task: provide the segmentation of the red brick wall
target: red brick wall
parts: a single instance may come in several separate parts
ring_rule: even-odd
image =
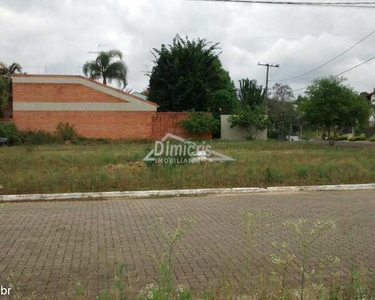
[[[56,128],[59,122],[69,122],[69,124],[74,125],[78,134],[85,137],[94,138],[117,139],[152,139],[152,117],[156,112],[118,112],[110,111],[106,112],[88,111],[78,111],[74,112],[70,111],[14,111],[13,119],[19,130],[43,130],[52,133],[56,133]]]
[[[85,137],[94,138],[117,139],[161,139],[165,134],[169,132],[185,138],[190,137],[180,126],[179,122],[187,117],[187,113],[178,113],[172,112],[162,113],[158,113],[154,111],[31,111],[15,110],[13,113],[14,124],[21,130],[43,130],[55,134],[58,123],[63,122],[67,122],[75,127],[78,134]],[[104,103],[125,102],[124,100],[114,97],[81,84],[61,83],[19,83],[13,83],[13,96],[14,102],[99,102]],[[204,136],[207,140],[213,136],[210,133]]]
[[[127,103],[125,101],[80,84],[67,84],[45,83],[17,83],[13,85],[13,95],[14,101],[25,102],[96,102]]]

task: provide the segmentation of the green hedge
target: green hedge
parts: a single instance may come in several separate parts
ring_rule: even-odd
[[[6,138],[9,139],[11,145],[19,142],[19,133],[16,126],[12,123],[4,122],[0,122],[0,137]]]
[[[366,139],[365,135],[363,134],[359,136],[355,136],[349,139],[351,141],[365,141]]]
[[[62,140],[56,136],[41,130],[37,131],[19,131],[15,124],[6,122],[0,122],[0,137],[4,137],[9,139],[11,145],[23,144],[36,145],[42,145],[46,144],[62,142]]]
[[[336,141],[343,141],[348,140],[348,137],[346,136],[337,136],[333,139]]]

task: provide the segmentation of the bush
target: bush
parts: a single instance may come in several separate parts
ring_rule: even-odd
[[[249,137],[251,138],[251,132],[253,129],[260,130],[265,130],[270,123],[265,114],[264,110],[261,106],[257,106],[254,108],[249,107],[251,106],[246,106],[239,110],[236,115],[230,116],[228,120],[230,123],[232,128],[237,126],[245,128]]]
[[[57,143],[59,140],[59,138],[47,132],[41,130],[37,131],[19,131],[14,123],[10,123],[0,122],[0,137],[4,137],[9,139],[10,145],[24,144],[31,145],[41,145],[53,143]]]
[[[72,141],[77,135],[75,129],[73,125],[70,125],[67,121],[64,125],[61,121],[57,126],[57,130],[60,135],[64,141]]]
[[[375,142],[375,136],[371,138],[368,140],[371,142]]]
[[[363,134],[359,135],[361,136],[355,136],[349,139],[351,141],[365,141],[366,139],[365,135]]]
[[[81,145],[95,145],[110,144],[111,142],[111,141],[106,139],[100,138],[88,138],[80,136],[77,136],[72,142],[72,144]]]
[[[346,136],[338,136],[334,137],[334,140],[337,141],[343,141],[348,140],[348,137]]]
[[[20,143],[30,145],[42,145],[56,143],[61,142],[61,140],[56,136],[44,131],[40,130],[36,131],[27,131],[19,132],[18,135],[18,143]]]
[[[369,127],[365,129],[364,128],[364,133],[367,138],[375,137],[375,127]]]
[[[219,121],[213,117],[210,113],[202,112],[190,112],[187,117],[186,119],[181,121],[181,125],[184,130],[190,134],[199,135],[201,135],[213,131],[219,127]]]
[[[2,122],[0,122],[0,137],[7,138],[9,141],[10,146],[19,142],[19,136],[18,138],[19,133],[16,126],[12,123]]]

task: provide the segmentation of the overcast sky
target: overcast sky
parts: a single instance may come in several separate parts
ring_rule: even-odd
[[[89,51],[97,51],[99,44],[106,45],[101,50],[118,49],[122,51],[129,70],[128,78],[129,86],[134,91],[141,91],[148,86],[148,77],[143,73],[151,70],[153,63],[152,48],[160,48],[160,44],[169,44],[177,33],[190,38],[206,38],[214,43],[219,42],[222,50],[221,58],[224,68],[228,70],[232,78],[237,83],[242,78],[257,79],[260,84],[265,83],[265,68],[257,66],[258,62],[280,64],[280,69],[271,69],[270,80],[277,80],[293,77],[305,72],[325,62],[351,46],[375,29],[374,17],[375,9],[278,6],[231,3],[196,2],[184,0],[93,0],[88,1],[52,0],[0,0],[0,60],[6,63],[19,62],[27,73],[50,74],[82,74],[81,69],[84,62],[96,56]],[[291,85],[294,90],[303,87],[316,77],[337,74],[375,55],[375,33],[372,36],[339,59],[316,72],[302,78],[283,82]],[[366,64],[346,74],[348,81],[357,91],[372,91],[375,87],[375,60]]]

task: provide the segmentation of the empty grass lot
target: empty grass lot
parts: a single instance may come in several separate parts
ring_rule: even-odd
[[[212,141],[211,145],[213,149],[236,159],[236,162],[210,163],[190,165],[146,165],[141,161],[154,144],[150,143],[126,143],[95,145],[56,145],[4,147],[0,148],[0,194],[73,192],[142,190],[159,189],[267,186],[360,183],[375,182],[375,148],[351,148],[329,147],[325,145],[313,145],[306,143],[293,143],[249,141],[230,142]]]

